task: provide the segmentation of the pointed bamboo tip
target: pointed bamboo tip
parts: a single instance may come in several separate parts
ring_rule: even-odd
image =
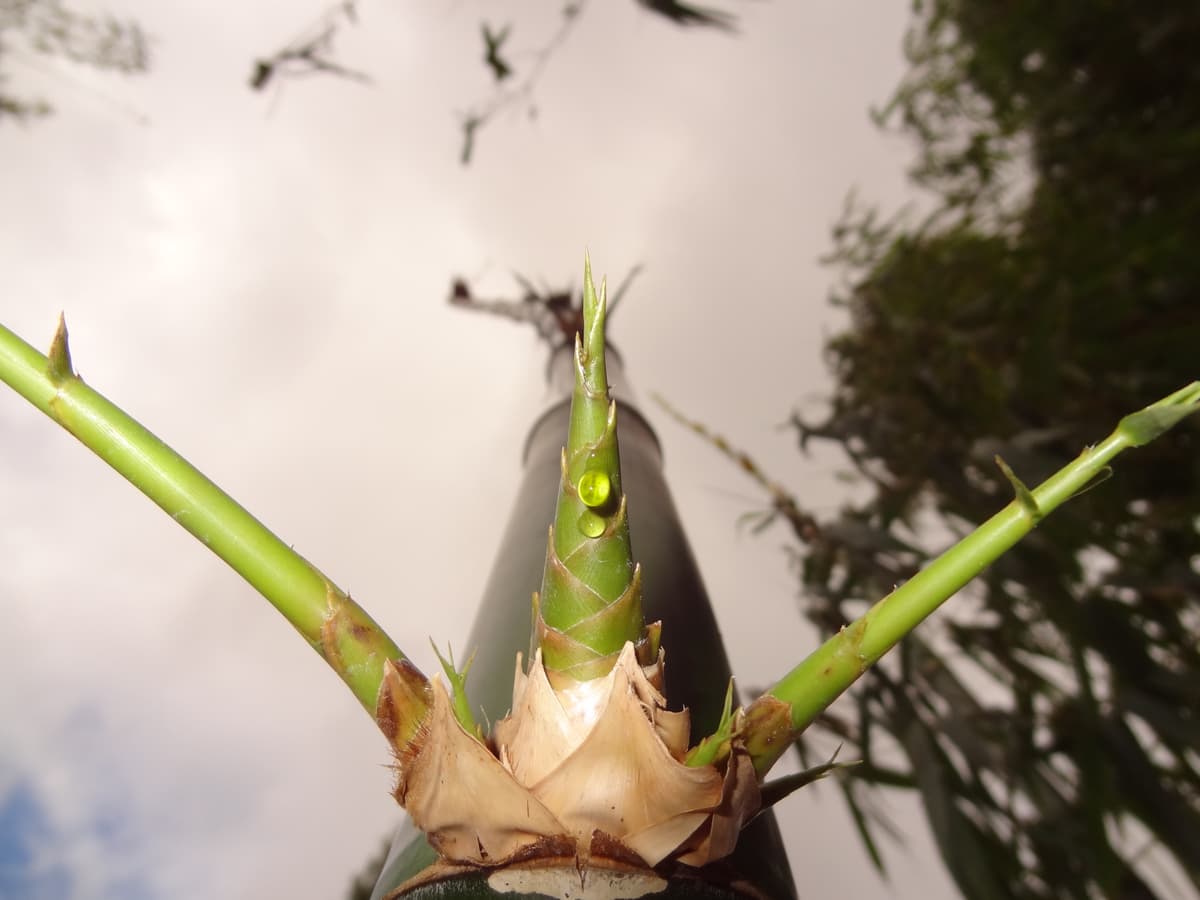
[[[376,711],[376,723],[398,753],[402,753],[419,730],[432,704],[431,682],[405,658],[385,661],[383,678],[379,690]]]
[[[1043,514],[1036,499],[1028,488],[1001,457],[998,453],[993,459],[1005,478],[1013,489],[1016,499],[1035,524],[1042,518]]]
[[[602,278],[599,293],[597,293],[590,265],[590,256],[585,254],[584,284],[582,310],[583,314],[583,334],[577,341],[577,356],[582,374],[593,393],[599,394],[607,392],[605,365],[605,315],[607,303],[606,279]]]
[[[443,657],[431,636],[430,643],[448,681],[451,689],[451,700],[455,717],[467,733],[481,736],[482,732],[474,718],[466,692],[467,676],[475,655],[471,654],[467,662],[460,671],[455,664],[451,646],[447,644],[447,656]]]
[[[69,337],[64,315],[61,311],[48,355],[48,373],[52,381],[56,384],[75,376],[69,346]]]
[[[662,622],[660,620],[645,624],[642,640],[638,642],[639,660],[645,666],[658,660],[661,648]],[[634,569],[640,579],[640,565]]]
[[[1118,425],[1118,430],[1132,446],[1143,446],[1173,427],[1184,418],[1200,410],[1200,382],[1193,382],[1169,396],[1137,412],[1124,417]]]

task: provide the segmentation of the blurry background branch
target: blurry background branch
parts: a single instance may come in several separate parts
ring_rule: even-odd
[[[576,293],[573,288],[557,291],[544,288],[538,289],[524,276],[513,273],[524,293],[517,299],[488,299],[475,296],[466,280],[459,278],[453,280],[449,301],[452,305],[525,323],[531,324],[550,350],[573,344],[576,334],[582,332],[582,292]],[[643,266],[637,265],[632,268],[609,298],[607,314],[609,321]]]
[[[564,45],[586,8],[587,0],[575,0],[563,6],[558,27],[540,47],[520,55],[531,59],[518,84],[510,88],[503,83],[516,73],[513,64],[501,57],[502,46],[512,31],[512,23],[507,24],[496,33],[491,30],[486,22],[481,24],[481,32],[484,43],[484,63],[491,73],[494,81],[491,97],[461,115],[462,140],[461,161],[465,166],[471,161],[477,131],[498,113],[508,108],[524,106],[528,118],[536,118],[537,108],[534,98],[534,91],[548,64],[559,49]]]
[[[267,57],[256,60],[250,80],[250,87],[257,91],[265,90],[272,82],[280,78],[301,77],[316,74],[327,74],[365,83],[370,80],[367,75],[335,61],[334,41],[343,26],[357,24],[358,19],[355,0],[344,0],[329,8],[279,50]]]
[[[512,42],[515,26],[512,20],[498,26],[485,18],[479,25],[482,48],[481,60],[492,86],[488,98],[470,107],[459,116],[462,135],[460,158],[464,166],[471,161],[480,129],[505,110],[523,108],[528,119],[536,118],[538,109],[535,99],[536,88],[549,64],[566,43],[586,10],[588,0],[568,0],[560,5],[556,16],[557,24],[550,35],[531,49],[516,49]],[[274,54],[255,61],[249,85],[255,90],[262,90],[278,75],[331,74],[367,82],[368,76],[334,60],[333,41],[342,25],[357,23],[356,0],[344,0],[333,5],[312,25]],[[732,32],[736,21],[734,14],[716,8],[667,0],[634,0],[642,9],[679,27],[698,27]]]
[[[70,78],[63,71],[45,68],[44,62],[55,58],[124,74],[144,73],[148,68],[150,56],[147,37],[137,23],[106,14],[90,15],[70,9],[58,0],[0,0],[0,122],[6,117],[22,120],[48,115],[54,108],[47,99],[10,93],[5,84],[12,79],[8,68],[14,61],[20,66],[64,80]]]

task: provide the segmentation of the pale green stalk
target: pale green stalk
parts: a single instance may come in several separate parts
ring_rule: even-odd
[[[549,542],[541,592],[535,596],[534,637],[542,651],[544,666],[552,682],[585,681],[605,675],[611,669],[623,645],[629,641],[639,642],[639,655],[646,663],[657,654],[657,629],[647,638],[642,615],[641,577],[631,553],[625,493],[622,486],[617,439],[616,408],[609,395],[605,364],[605,286],[596,294],[589,263],[586,259],[582,306],[584,329],[575,342],[575,382],[570,413],[568,440],[563,456],[559,497]]]
[[[0,378],[107,462],[266,597],[338,673],[374,718],[385,661],[404,659],[400,649],[349,596],[162,441],[80,379],[72,369],[65,326],[61,320],[48,358],[0,325]]]
[[[858,620],[844,628],[793,669],[747,710],[746,742],[760,774],[765,773],[790,745],[790,739],[800,732],[887,651],[957,591],[1026,535],[1042,518],[1107,473],[1107,464],[1122,451],[1150,442],[1200,407],[1200,382],[1194,382],[1166,398],[1122,419],[1113,433],[1030,492],[997,460],[1016,491],[1016,499],[911,579],[876,604]],[[782,701],[790,712],[786,735],[780,733],[778,717],[770,712]]]

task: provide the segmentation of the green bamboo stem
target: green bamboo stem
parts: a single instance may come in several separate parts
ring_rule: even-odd
[[[625,496],[622,487],[616,428],[616,408],[609,395],[605,362],[605,333],[606,287],[596,293],[589,262],[585,260],[583,307],[584,333],[575,338],[575,377],[566,447],[563,453],[559,497],[549,541],[541,591],[535,597],[534,636],[543,653],[543,663],[552,681],[583,681],[606,675],[626,641],[642,642],[646,631],[643,619],[640,572],[633,562]],[[654,655],[658,649],[644,642],[645,655]]]
[[[44,356],[7,329],[0,325],[0,379],[82,442],[241,575],[253,587],[271,602],[340,676],[373,718],[386,659],[401,660],[404,655],[382,629],[343,591],[155,435],[82,381],[72,368],[65,325],[61,319],[49,356]]]
[[[790,745],[789,739],[799,733],[885,653],[957,591],[1021,539],[1047,514],[1107,474],[1107,464],[1122,451],[1150,442],[1200,407],[1200,382],[1195,382],[1139,412],[1126,416],[1102,443],[1084,450],[1080,456],[1030,492],[997,457],[997,461],[1018,495],[1011,503],[833,637],[792,670],[747,710],[747,743],[759,774],[765,773]],[[781,701],[790,710],[789,735],[779,734],[778,718],[769,712]]]

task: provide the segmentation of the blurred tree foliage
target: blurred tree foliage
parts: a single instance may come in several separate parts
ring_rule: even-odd
[[[1200,365],[1200,5],[1178,0],[1145,3],[935,0],[917,3],[905,46],[911,69],[878,119],[916,137],[920,152],[912,177],[932,201],[928,215],[887,217],[853,204],[835,231],[831,260],[846,275],[833,300],[850,312],[850,326],[827,347],[837,382],[828,414],[818,423],[792,418],[801,442],[832,440],[848,454],[870,497],[823,522],[777,496],[774,509],[792,524],[807,614],[827,632],[839,627],[911,574],[933,549],[981,522],[1009,500],[1010,487],[992,460],[999,453],[1028,484],[1041,479],[1128,413],[1196,378]],[[1191,422],[1145,450],[1114,479],[1074,500],[916,634],[823,719],[798,746],[808,756],[831,734],[865,764],[841,786],[873,858],[882,867],[873,784],[917,789],[946,864],[965,895],[974,898],[1166,897],[1180,888],[1146,880],[1154,845],[1171,856],[1194,888],[1200,885],[1200,429]]]
[[[54,108],[43,98],[22,96],[8,92],[6,84],[9,80],[8,67],[12,59],[37,71],[42,60],[55,57],[77,63],[127,74],[146,72],[150,61],[147,37],[137,24],[104,14],[92,15],[69,9],[59,0],[0,0],[0,122],[7,118],[22,120],[48,115]]]

